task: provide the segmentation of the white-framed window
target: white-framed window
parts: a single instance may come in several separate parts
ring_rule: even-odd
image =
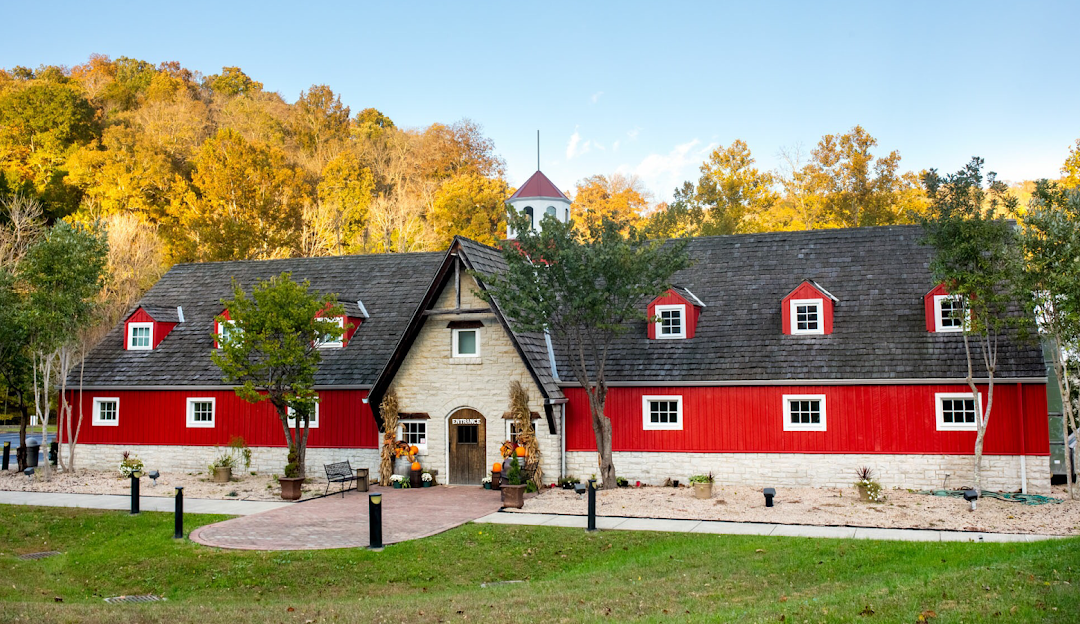
[[[656,325],[656,339],[677,339],[686,338],[686,306],[682,304],[677,304],[673,305],[656,305],[655,312],[657,318]]]
[[[823,299],[792,299],[790,304],[791,334],[824,334]]]
[[[964,393],[935,393],[937,431],[977,431],[978,420],[982,417],[981,392],[976,399],[970,392]]]
[[[958,332],[963,331],[966,318],[969,314],[965,309],[963,298],[955,295],[934,295],[935,321],[935,332]]]
[[[426,452],[427,446],[427,420],[400,420],[397,439],[405,442],[411,446],[417,446],[420,451]]]
[[[481,352],[480,349],[480,332],[478,328],[461,328],[452,330],[452,357],[479,357]]]
[[[336,325],[342,329],[342,333],[337,339],[331,339],[328,334],[322,335],[317,341],[317,347],[322,348],[340,348],[344,346],[344,334],[345,318],[340,317],[334,317],[320,318],[319,321],[330,325]]]
[[[215,425],[216,399],[211,397],[206,398],[187,398],[187,427],[192,428],[213,428]]]
[[[783,395],[784,415],[783,431],[826,431],[826,395]]]
[[[118,426],[119,398],[113,397],[94,397],[93,402],[92,426]]]
[[[309,429],[319,428],[320,412],[320,404],[315,402],[315,408],[313,413],[309,418],[308,425]],[[296,426],[295,410],[290,406],[287,410],[287,423],[290,428],[295,428]]]
[[[151,350],[153,347],[153,322],[133,322],[128,324],[127,347],[130,350]]]
[[[682,395],[648,395],[642,397],[643,415],[643,430],[683,430]]]
[[[220,349],[225,342],[231,338],[242,334],[242,329],[236,326],[236,321],[228,319],[218,322],[218,332],[217,347]]]
[[[515,420],[506,420],[506,438],[516,444],[519,431]]]

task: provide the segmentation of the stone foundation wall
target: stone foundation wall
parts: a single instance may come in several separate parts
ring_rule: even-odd
[[[163,473],[174,472],[193,473],[206,472],[210,464],[220,455],[229,451],[228,447],[159,445],[88,444],[79,444],[76,449],[76,467],[80,469],[101,470],[116,470],[121,460],[124,451],[129,451],[142,460],[147,470],[156,469]],[[308,476],[313,478],[326,477],[323,464],[348,460],[353,468],[369,468],[373,477],[378,475],[379,456],[377,449],[335,448],[308,448],[306,452],[306,468]],[[281,447],[253,447],[250,471],[266,474],[283,474],[288,449]],[[247,470],[241,465],[234,471],[241,472]],[[63,445],[65,458],[67,445]]]
[[[691,475],[713,473],[718,484],[760,487],[806,486],[819,487],[844,487],[854,484],[856,470],[864,465],[872,468],[878,480],[885,488],[940,489],[948,474],[947,488],[954,489],[973,484],[973,457],[962,455],[815,454],[779,453],[705,453],[615,452],[613,458],[617,475],[653,485],[662,484],[667,478],[685,480]],[[1015,491],[1021,489],[1021,457],[993,455],[983,457],[983,488],[991,490]],[[1045,456],[1027,456],[1026,461],[1028,493],[1048,493],[1050,486],[1049,462]],[[584,480],[597,473],[597,455],[593,452],[567,452],[567,472]]]

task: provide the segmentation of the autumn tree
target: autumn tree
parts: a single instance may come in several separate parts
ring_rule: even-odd
[[[519,238],[500,245],[508,267],[505,273],[479,276],[487,286],[480,296],[497,303],[519,331],[546,332],[567,357],[574,377],[588,397],[602,480],[605,488],[616,488],[616,475],[612,457],[612,420],[605,412],[607,390],[606,367],[614,339],[628,331],[630,322],[646,320],[646,302],[666,290],[674,273],[690,265],[685,242],[648,242],[636,230],[610,220],[602,220],[591,232],[584,232],[549,215],[543,218],[540,229],[531,229],[528,216],[511,215],[511,224]]]
[[[1068,188],[1080,188],[1080,139],[1077,139],[1076,144],[1071,148],[1068,156],[1061,170],[1063,177],[1061,183]]]
[[[597,232],[603,231],[598,226],[606,219],[620,224],[626,228],[639,227],[642,223],[644,213],[648,210],[650,197],[640,178],[616,173],[610,176],[600,175],[591,176],[577,183],[574,196],[574,222],[582,233]]]
[[[350,108],[342,104],[340,99],[327,85],[314,85],[305,92],[302,92],[293,109],[291,129],[304,155],[311,160],[315,171],[320,171],[329,160],[339,151],[349,135]]]
[[[206,77],[204,83],[213,93],[225,96],[248,95],[262,91],[263,84],[253,80],[238,67],[222,67],[222,74],[216,74]]]
[[[365,246],[368,213],[374,190],[374,181],[370,170],[361,167],[358,158],[350,152],[344,152],[329,162],[323,171],[317,190],[318,201],[305,209],[304,226],[305,255],[312,256],[362,252]]]
[[[496,241],[505,237],[507,208],[505,203],[510,194],[507,184],[499,179],[491,179],[475,173],[465,173],[444,182],[435,195],[433,215],[438,245],[444,247],[449,245],[455,235],[460,235],[488,245],[494,245]]]

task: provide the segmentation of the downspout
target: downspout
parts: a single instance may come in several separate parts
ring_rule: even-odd
[[[566,404],[560,405],[560,430],[561,456],[560,478],[567,477],[566,464],[567,460],[566,455]]]

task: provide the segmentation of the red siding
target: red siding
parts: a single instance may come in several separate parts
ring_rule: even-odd
[[[781,300],[782,324],[782,334],[791,335],[791,310],[790,301],[794,299],[822,299],[823,333],[827,335],[833,333],[833,325],[834,303],[832,299],[807,282],[803,282],[802,284]]]
[[[93,390],[83,392],[83,423],[79,438],[79,443],[218,446],[228,444],[234,436],[241,436],[249,446],[285,447],[284,432],[273,406],[266,402],[251,404],[242,400],[231,390],[199,390],[137,391]],[[310,430],[308,445],[312,447],[347,448],[376,448],[379,438],[377,428],[369,406],[361,401],[368,395],[366,390],[320,390],[319,426]],[[215,397],[215,426],[211,428],[187,428],[187,402],[189,398]],[[115,426],[93,426],[92,421],[93,397],[119,397],[119,424]],[[77,393],[72,393],[73,401],[77,400]],[[78,405],[74,409],[78,418]]]
[[[670,290],[667,293],[655,299],[648,305],[647,314],[650,318],[656,316],[655,309],[657,305],[686,305],[686,339],[690,339],[694,337],[697,323],[700,312],[700,308],[688,301],[684,298]],[[656,339],[656,323],[648,323],[647,327],[648,339]]]
[[[967,392],[964,385],[870,385],[858,386],[648,387],[610,389],[605,411],[612,420],[614,451],[863,453],[972,454],[976,435],[974,431],[936,431],[936,392]],[[985,453],[1047,455],[1049,449],[1045,384],[997,384],[995,388],[993,408],[985,442]],[[783,394],[826,394],[826,432],[783,431]],[[643,431],[642,395],[682,395],[684,428],[679,431]],[[567,388],[567,451],[595,451],[587,397],[580,388]],[[979,387],[985,402],[987,388]]]
[[[939,285],[924,296],[924,301],[926,325],[927,331],[932,333],[936,332],[936,308],[934,302],[935,295],[947,295],[948,293],[943,285]]]
[[[139,307],[125,322],[123,340],[123,349],[128,350],[129,323],[153,323],[152,340],[152,346],[155,350],[160,343],[175,327],[177,323],[156,322],[146,311]]]

